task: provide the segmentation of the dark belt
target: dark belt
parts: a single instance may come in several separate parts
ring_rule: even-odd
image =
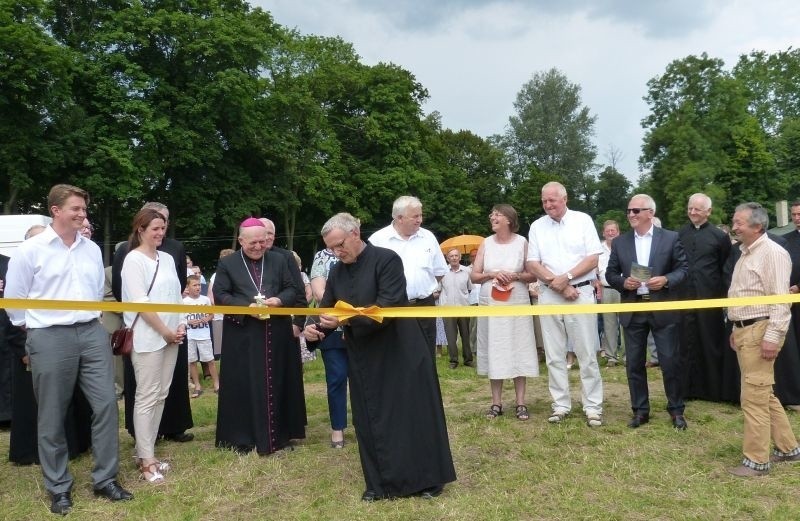
[[[608,289],[613,289],[613,287],[605,285],[603,285],[603,288]]]
[[[651,297],[649,293],[645,293],[647,294],[638,294],[636,295],[636,299],[639,301],[650,301],[651,299]]]
[[[427,305],[431,305],[435,304],[435,299],[432,294],[428,296],[420,298],[413,299],[409,299],[408,304],[416,306]]]
[[[572,284],[572,287],[577,288],[588,285],[592,284],[593,280],[588,280],[574,284]]]
[[[734,327],[741,328],[749,326],[761,321],[769,320],[769,317],[763,316],[745,320],[739,321],[733,321]]]

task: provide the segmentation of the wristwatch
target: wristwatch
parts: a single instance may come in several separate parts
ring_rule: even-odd
[[[567,272],[566,274],[568,281],[572,281],[574,278],[574,276],[570,273],[572,272]]]

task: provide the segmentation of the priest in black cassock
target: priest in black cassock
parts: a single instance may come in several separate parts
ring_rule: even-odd
[[[682,380],[683,396],[688,399],[698,399],[716,402],[724,401],[737,403],[739,399],[739,383],[727,381],[723,378],[726,364],[737,364],[735,355],[728,345],[723,310],[719,308],[689,309],[681,312],[681,333],[680,354],[682,362]],[[677,232],[686,252],[689,268],[688,277],[679,289],[682,300],[726,298],[727,291],[723,276],[723,270],[731,249],[731,241],[727,234],[708,221],[712,208],[712,201],[706,194],[696,193],[689,198],[687,212],[690,221]]]
[[[290,316],[268,315],[268,308],[258,308],[258,301],[269,307],[291,306],[296,302],[297,292],[304,290],[295,286],[286,256],[266,250],[266,227],[258,219],[249,218],[242,223],[239,230],[240,251],[219,260],[213,290],[215,302],[219,306],[254,306],[254,315],[225,315],[222,339],[220,385],[215,445],[244,453],[255,450],[264,456],[290,446],[290,440],[304,438],[306,421],[301,357]]]
[[[342,323],[334,316],[321,314],[319,325],[308,325],[303,332],[308,340],[314,343],[343,324],[343,338],[348,352],[352,415],[366,487],[362,499],[366,501],[415,495],[428,499],[441,494],[444,485],[456,479],[449,443],[439,384],[432,355],[418,321],[414,319],[383,319],[381,323],[365,317],[354,317]],[[357,307],[376,305],[382,307],[406,306],[408,301],[402,260],[395,252],[366,243],[360,238],[360,222],[350,214],[340,213],[328,220],[321,230],[325,245],[341,260],[330,271],[320,307],[332,307],[339,299]]]
[[[786,248],[789,252],[792,263],[792,269],[790,277],[790,294],[796,294],[800,293],[800,201],[794,201],[791,206],[791,216],[796,229],[782,236],[787,242]],[[791,307],[791,321],[790,328],[794,333],[796,339],[800,339],[800,303],[793,303]],[[782,403],[795,411],[800,411],[800,403]],[[795,378],[800,379],[800,375],[795,374]],[[800,348],[796,342],[796,347]]]

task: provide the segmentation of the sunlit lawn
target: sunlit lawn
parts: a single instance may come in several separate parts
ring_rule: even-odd
[[[366,504],[359,500],[364,486],[352,428],[347,430],[347,447],[339,451],[329,448],[326,404],[321,360],[306,364],[306,400],[309,417],[307,438],[298,443],[295,450],[267,457],[237,455],[213,448],[216,396],[209,392],[192,401],[196,440],[187,444],[159,443],[157,453],[175,466],[165,485],[153,487],[137,479],[131,438],[121,429],[121,481],[137,495],[134,501],[116,505],[92,497],[90,476],[91,456],[85,455],[70,464],[76,479],[74,493],[75,508],[68,519],[204,520],[319,519],[443,519],[466,520],[503,519],[617,519],[624,520],[685,519],[800,519],[800,466],[778,465],[767,478],[744,480],[727,475],[725,468],[739,463],[742,420],[738,407],[690,401],[686,413],[690,426],[688,432],[673,431],[666,413],[659,370],[649,370],[653,411],[651,423],[635,431],[625,426],[629,413],[624,367],[604,368],[606,426],[592,430],[586,425],[579,406],[578,371],[571,371],[575,403],[572,416],[559,426],[546,423],[549,401],[545,366],[540,378],[530,380],[528,393],[532,419],[522,423],[509,414],[490,422],[482,415],[489,403],[488,382],[469,368],[448,369],[446,357],[438,360],[452,450],[459,479],[433,502],[414,498]],[[0,466],[0,518],[10,520],[53,519],[38,467],[16,467],[7,463]],[[0,431],[0,453],[7,454],[9,434]],[[800,417],[789,413],[795,432],[800,433]],[[509,384],[505,407],[513,406]]]

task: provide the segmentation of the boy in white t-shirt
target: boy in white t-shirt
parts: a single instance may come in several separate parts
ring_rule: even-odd
[[[207,313],[187,313],[186,317],[187,321],[188,357],[191,379],[194,385],[194,389],[191,395],[192,398],[197,398],[202,394],[202,390],[197,365],[198,360],[202,362],[209,362],[208,367],[213,383],[214,393],[219,391],[219,381],[214,356],[209,323],[212,319],[212,315]],[[185,305],[212,305],[208,297],[201,295],[201,285],[200,276],[190,274],[187,278],[186,290],[188,295],[182,299]]]

